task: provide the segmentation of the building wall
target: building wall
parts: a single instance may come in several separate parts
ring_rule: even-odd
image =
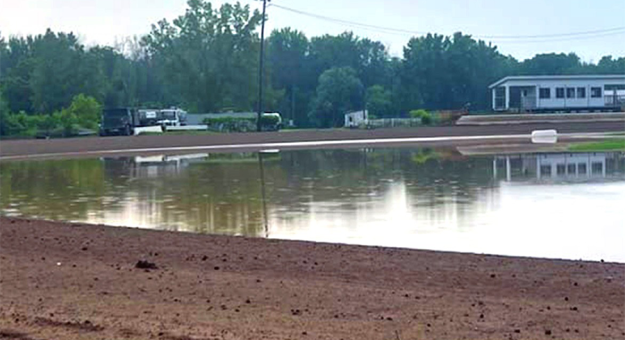
[[[566,81],[560,80],[542,80],[535,83],[538,88],[551,88],[551,95],[549,99],[545,99],[537,98],[537,108],[546,108],[595,107],[602,107],[605,105],[604,94],[604,86],[608,83],[603,80],[570,80]],[[601,88],[601,96],[597,98],[591,98],[591,88],[596,87]],[[564,88],[565,95],[564,98],[556,98],[556,88]],[[575,98],[567,98],[567,88],[575,88]],[[577,88],[585,88],[585,98],[577,98]]]
[[[364,123],[366,123],[368,117],[367,116],[367,111],[355,111],[357,112],[353,112],[346,114],[345,115],[345,127],[356,127]]]
[[[594,107],[605,107],[605,85],[625,85],[625,77],[621,79],[574,79],[570,80],[562,79],[550,80],[552,79],[516,80],[510,80],[499,86],[503,88],[508,87],[518,87],[535,86],[536,106],[537,109],[579,108]],[[539,93],[540,88],[550,88],[550,98],[540,98]],[[591,98],[591,88],[596,87],[601,88],[601,96],[597,98]],[[556,98],[556,88],[564,88],[564,98]],[[575,88],[575,98],[567,98],[567,88]],[[577,88],[585,88],[585,98],[578,98]]]

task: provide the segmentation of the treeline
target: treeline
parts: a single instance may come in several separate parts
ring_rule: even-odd
[[[259,37],[260,13],[238,3],[225,4],[218,8],[202,0],[189,0],[187,11],[172,22],[163,20],[153,25],[150,33],[143,37],[126,40],[114,47],[104,46],[84,47],[73,33],[56,33],[49,30],[38,36],[0,38],[0,108],[4,122],[8,115],[22,112],[26,115],[51,115],[70,106],[73,98],[80,94],[93,98],[103,106],[180,106],[190,112],[253,111],[257,108]],[[468,105],[472,110],[488,110],[490,101],[487,86],[502,76],[532,74],[602,74],[625,73],[625,58],[604,57],[596,64],[582,62],[575,54],[544,54],[522,61],[503,55],[491,44],[461,33],[448,36],[434,34],[412,38],[405,47],[402,58],[391,57],[386,46],[380,42],[356,36],[350,32],[309,38],[300,31],[285,28],[271,33],[266,42],[266,56],[264,109],[270,111],[276,111],[302,127],[314,126],[325,127],[342,125],[343,113],[367,107],[374,116],[404,116],[412,109],[458,109]]]

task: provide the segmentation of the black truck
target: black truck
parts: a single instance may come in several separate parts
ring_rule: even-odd
[[[119,135],[125,135],[129,136],[134,134],[134,129],[140,125],[139,113],[136,109],[130,108],[111,108],[105,109],[103,111],[100,127],[100,136]]]

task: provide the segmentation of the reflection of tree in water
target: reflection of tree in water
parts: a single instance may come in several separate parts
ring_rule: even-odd
[[[12,203],[21,202],[18,210],[24,214],[54,219],[88,220],[89,213],[94,213],[105,221],[112,214],[126,219],[128,214],[139,224],[174,230],[251,235],[263,235],[263,215],[259,165],[257,154],[213,154],[193,160],[186,160],[173,163],[166,160],[152,162],[131,157],[30,162],[0,163],[1,192],[0,201],[2,210],[13,209]],[[324,202],[330,211],[337,205],[344,211],[361,209],[363,204],[382,204],[391,190],[401,189],[410,211],[421,216],[453,213],[460,218],[469,211],[476,201],[483,200],[484,191],[491,194],[496,192],[484,189],[492,186],[492,158],[467,158],[450,151],[408,148],[391,149],[317,150],[292,151],[263,155],[267,199],[270,215],[307,214],[313,202]],[[623,168],[623,157],[613,159],[617,167]]]
[[[88,211],[101,208],[105,191],[104,172],[98,159],[75,159],[74,160],[18,162],[0,163],[0,172],[1,186],[0,205],[3,210],[10,209],[12,203],[19,204],[16,208],[20,213],[29,216],[37,216],[52,219],[61,219],[68,220],[85,219]]]
[[[131,172],[137,175],[127,184],[128,190],[135,193],[140,209],[153,216],[163,228],[208,233],[224,233],[254,236],[263,234],[262,207],[258,162],[256,154],[214,154],[202,160],[176,166],[164,164],[135,164]],[[152,176],[145,168],[156,166],[157,176]],[[271,163],[275,157],[268,157],[265,162]],[[121,177],[116,173],[115,178]]]
[[[428,210],[439,205],[453,205],[460,217],[463,213],[463,208],[475,202],[481,189],[491,186],[491,161],[486,158],[463,158],[449,151],[407,148],[402,149],[332,150],[299,151],[283,153],[280,163],[269,166],[265,169],[282,168],[284,176],[275,177],[267,175],[269,201],[272,205],[280,207],[289,207],[284,211],[306,213],[310,207],[310,202],[336,202],[341,204],[343,208],[355,208],[364,200],[383,196],[394,183],[401,183],[405,186],[409,203],[413,210]]]
[[[175,165],[164,163],[143,164],[136,162],[134,157],[7,163],[0,163],[0,180],[1,188],[0,203],[3,210],[12,209],[11,203],[19,202],[17,209],[21,214],[59,220],[76,220],[89,221],[89,212],[101,217],[129,213],[141,221],[147,221],[160,228],[201,232],[252,235],[261,235],[263,232],[259,169],[256,154],[211,155],[210,159],[197,163],[187,163]],[[275,162],[280,156],[269,156],[264,159],[265,165]],[[274,171],[270,176],[275,177],[282,176]],[[123,220],[115,218],[115,223],[123,224]],[[151,170],[156,170],[156,177]]]

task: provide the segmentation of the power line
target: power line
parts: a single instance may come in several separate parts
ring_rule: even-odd
[[[368,24],[345,20],[334,18],[316,14],[295,9],[279,5],[275,4],[271,4],[271,7],[281,8],[280,9],[298,14],[315,18],[328,21],[336,22],[353,26],[370,28],[375,29],[388,31],[392,31],[402,33],[422,35],[422,34],[426,34],[429,32],[423,32],[407,30],[386,27]]]
[[[597,34],[590,36],[577,36],[565,38],[553,39],[539,39],[510,41],[498,41],[497,44],[515,44],[536,43],[547,43],[554,42],[571,41],[578,40],[595,39],[613,36],[618,35],[625,34],[625,29],[622,30]]]
[[[530,43],[551,42],[573,40],[589,39],[610,36],[625,33],[625,26],[612,28],[586,31],[561,33],[536,35],[496,35],[474,36],[475,38],[485,40],[497,40],[501,43]],[[301,15],[315,18],[321,20],[342,24],[351,27],[384,33],[407,36],[405,35],[424,35],[430,32],[408,30],[362,23],[335,18],[303,11],[275,4],[270,4],[270,6]]]

